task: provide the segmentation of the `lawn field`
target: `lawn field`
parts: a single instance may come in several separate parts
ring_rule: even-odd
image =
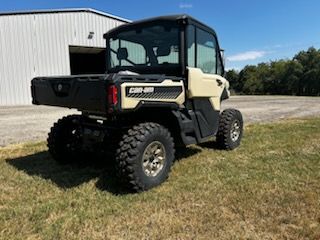
[[[308,118],[282,121],[270,124],[256,124],[247,126],[242,144],[239,148],[233,151],[217,151],[212,143],[188,147],[186,152],[180,153],[167,182],[155,189],[139,194],[125,194],[114,179],[111,165],[99,162],[74,166],[58,166],[50,157],[44,142],[19,145],[11,145],[0,149],[0,239],[160,239],[320,239],[320,118]]]

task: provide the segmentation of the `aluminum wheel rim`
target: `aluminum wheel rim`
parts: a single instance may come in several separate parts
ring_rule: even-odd
[[[165,163],[166,158],[166,154],[164,145],[160,142],[158,141],[154,141],[147,146],[143,153],[142,159],[143,169],[144,173],[149,177],[154,177],[158,175],[163,168]]]
[[[237,120],[235,120],[232,125],[231,127],[230,136],[232,141],[235,142],[239,139],[241,133],[241,129],[240,122]]]

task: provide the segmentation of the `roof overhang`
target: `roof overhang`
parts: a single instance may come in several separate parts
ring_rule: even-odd
[[[45,14],[64,13],[84,12],[88,12],[91,13],[110,18],[121,21],[125,23],[129,23],[133,21],[117,16],[101,11],[90,8],[69,8],[67,9],[50,9],[30,10],[19,11],[5,12],[0,12],[0,16],[20,15],[37,14]]]

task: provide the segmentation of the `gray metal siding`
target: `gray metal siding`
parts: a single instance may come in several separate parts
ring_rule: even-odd
[[[15,15],[0,16],[0,105],[31,104],[30,82],[33,77],[39,76],[70,75],[69,49],[69,45],[93,47],[105,47],[105,43],[102,35],[109,30],[124,23],[121,21],[89,12],[62,12],[58,13]],[[88,39],[89,32],[94,32],[94,39]]]

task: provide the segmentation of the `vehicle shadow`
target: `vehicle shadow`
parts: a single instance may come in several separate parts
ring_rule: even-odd
[[[7,159],[6,162],[18,170],[23,172],[31,176],[36,176],[50,181],[60,188],[65,189],[73,188],[97,178],[96,187],[100,190],[109,192],[116,195],[130,194],[128,189],[124,188],[117,178],[113,160],[101,157],[89,159],[78,163],[63,165],[57,163],[50,155],[48,151],[43,151],[30,155],[12,159]],[[176,160],[180,161],[182,159],[193,155],[199,152],[201,150],[191,147],[177,153]]]
[[[217,150],[222,150],[221,147],[219,147],[218,143],[215,141],[210,141],[206,142],[198,144],[199,147],[204,148],[212,149]]]
[[[82,161],[78,163],[62,165],[53,160],[48,151],[44,151],[30,155],[13,159],[7,159],[6,162],[18,170],[22,171],[31,176],[36,176],[50,181],[60,188],[67,189],[75,187],[92,180],[93,179],[98,178],[98,183],[103,177],[104,185],[104,190],[114,194],[121,194],[122,190],[116,180],[113,164],[106,159],[88,159],[86,162]],[[98,189],[101,184],[97,184]]]
[[[198,148],[192,146],[188,146],[188,147],[177,148],[176,151],[175,157],[175,161],[178,162],[184,160],[184,159],[194,155],[202,151]]]

